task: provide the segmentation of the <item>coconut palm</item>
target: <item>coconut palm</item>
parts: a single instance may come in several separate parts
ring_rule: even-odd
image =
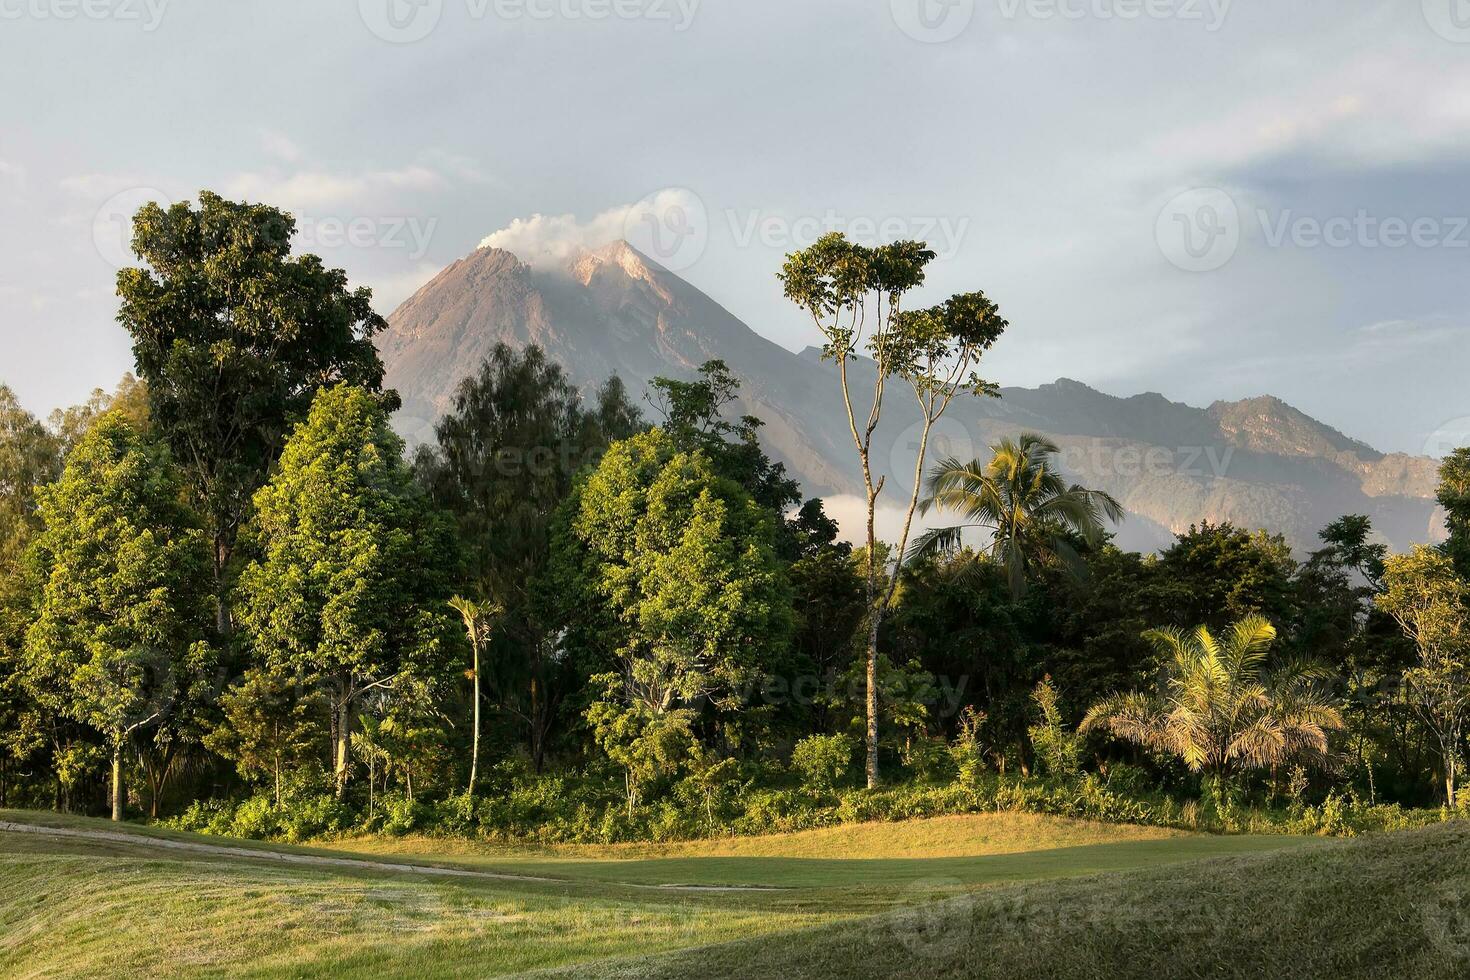
[[[992,457],[988,464],[948,458],[939,461],[928,478],[928,494],[919,506],[925,515],[932,508],[955,511],[965,517],[967,523],[930,530],[918,538],[908,557],[958,550],[965,529],[985,529],[993,533],[989,553],[1005,567],[1013,596],[1024,594],[1028,569],[1036,563],[1057,563],[1079,573],[1083,567],[1072,541],[1079,539],[1091,548],[1100,544],[1105,533],[1104,518],[1118,523],[1125,513],[1120,503],[1107,493],[1066,483],[1053,461],[1060,448],[1046,437],[1026,432],[1015,440],[1007,437],[991,447]]]
[[[1120,738],[1181,758],[1192,771],[1223,777],[1244,768],[1275,766],[1294,761],[1323,760],[1327,753],[1327,730],[1343,728],[1342,714],[1317,689],[1318,671],[1307,665],[1293,662],[1268,671],[1267,658],[1277,630],[1262,616],[1249,616],[1234,624],[1221,639],[1202,626],[1189,633],[1175,628],[1153,630],[1143,634],[1166,661],[1157,691],[1114,695],[1092,707],[1078,730],[1105,730]]]
[[[466,794],[473,796],[477,780],[480,735],[481,663],[483,648],[490,638],[493,620],[504,612],[497,603],[479,603],[456,595],[449,602],[450,607],[461,614],[471,646],[472,654],[472,668],[470,672],[472,683],[472,742],[471,765]]]

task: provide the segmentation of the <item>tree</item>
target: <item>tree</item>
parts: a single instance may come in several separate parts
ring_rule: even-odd
[[[992,457],[988,464],[951,458],[940,460],[928,479],[928,496],[919,504],[922,515],[936,507],[961,513],[967,524],[933,529],[918,537],[913,550],[916,555],[958,548],[964,529],[984,529],[991,532],[990,555],[1005,568],[1012,595],[1018,597],[1025,592],[1028,571],[1037,564],[1059,564],[1081,575],[1086,570],[1073,543],[1079,541],[1093,551],[1102,544],[1105,534],[1104,518],[1118,523],[1124,515],[1122,505],[1107,493],[1067,484],[1053,464],[1059,446],[1038,434],[1024,432],[1017,441],[1007,437],[991,447]]]
[[[455,595],[449,602],[450,607],[461,615],[472,651],[472,743],[471,764],[467,791],[468,795],[473,796],[477,780],[480,737],[481,677],[481,650],[490,637],[493,620],[504,612],[499,607],[482,605]]]
[[[1340,712],[1317,690],[1315,672],[1305,664],[1289,663],[1268,670],[1267,657],[1277,630],[1262,617],[1240,619],[1219,639],[1204,625],[1189,633],[1172,627],[1150,631],[1147,636],[1165,662],[1162,676],[1154,692],[1114,695],[1093,706],[1084,718],[1079,731],[1104,730],[1126,740],[1181,759],[1191,770],[1224,779],[1246,768],[1274,766],[1297,760],[1325,759],[1328,747],[1327,731],[1343,727]]]
[[[191,494],[212,538],[218,631],[228,631],[227,566],[252,496],[277,458],[292,423],[304,416],[317,390],[340,382],[378,390],[384,371],[371,338],[387,324],[372,309],[369,289],[348,290],[345,272],[326,268],[316,255],[290,255],[296,220],[273,207],[231,202],[205,190],[196,209],[186,202],[164,209],[150,202],[135,215],[132,248],[146,267],[121,270],[118,276],[119,321],[131,336],[138,374],[145,380],[152,419],[186,472]]]
[[[1248,616],[1261,616],[1283,625],[1296,619],[1292,582],[1297,564],[1284,537],[1263,531],[1249,532],[1227,522],[1218,524],[1204,523],[1193,525],[1159,556],[1159,571],[1152,599],[1158,613],[1173,626],[1190,627],[1199,623],[1219,630]]]
[[[786,475],[784,464],[773,462],[759,446],[759,430],[763,423],[758,417],[746,415],[733,422],[724,417],[725,409],[738,398],[739,383],[723,360],[714,359],[701,364],[698,380],[682,381],[658,376],[650,384],[649,400],[662,417],[661,427],[680,451],[701,452],[712,461],[718,473],[740,484],[757,502],[782,517],[800,498],[800,486]]]
[[[452,628],[447,606],[454,545],[447,523],[434,511],[402,459],[403,442],[389,429],[384,398],[359,387],[341,385],[320,391],[308,415],[289,438],[276,473],[255,496],[254,546],[261,555],[241,573],[240,616],[250,644],[269,668],[320,685],[328,698],[334,739],[333,766],[339,799],[344,793],[349,772],[350,735],[356,709],[363,696],[417,674],[435,675],[445,667]]]
[[[70,455],[60,481],[39,491],[39,515],[43,526],[27,557],[40,593],[38,616],[26,634],[25,649],[33,689],[43,690],[66,715],[101,732],[110,747],[112,818],[122,819],[122,750],[133,733],[162,722],[182,693],[210,670],[211,654],[203,638],[208,627],[208,551],[204,535],[180,503],[182,486],[165,448],[141,437],[123,416],[110,414],[99,417]]]
[[[786,297],[808,313],[825,339],[822,358],[836,362],[842,398],[864,482],[866,510],[866,722],[866,774],[869,788],[878,785],[878,641],[882,621],[893,600],[898,576],[885,576],[877,563],[876,508],[886,480],[873,472],[872,441],[882,419],[887,382],[896,376],[910,385],[922,417],[913,480],[896,554],[903,557],[918,499],[930,432],[960,391],[994,395],[999,390],[973,372],[981,356],[1008,326],[995,305],[980,292],[961,294],[929,309],[905,310],[902,303],[910,291],[924,284],[926,267],[936,255],[921,242],[903,241],[870,249],[850,242],[839,233],[825,235],[809,248],[789,255],[780,275]],[[849,370],[864,352],[872,359],[873,379],[865,409],[854,404]]]
[[[203,739],[207,748],[234,762],[241,777],[248,781],[270,779],[277,807],[282,803],[283,773],[306,766],[317,753],[325,708],[318,693],[303,690],[292,678],[256,668],[248,671],[241,680],[221,696],[222,722]]]
[[[614,376],[585,405],[560,368],[533,345],[519,353],[500,343],[474,374],[460,382],[451,411],[436,425],[438,452],[421,450],[415,466],[437,504],[454,515],[465,559],[468,599],[484,606],[492,602],[504,608],[496,634],[485,646],[485,677],[496,705],[525,724],[534,767],[540,772],[558,707],[565,694],[565,665],[557,659],[554,631],[538,604],[537,587],[549,562],[552,523],[578,472],[597,461],[611,441],[632,435],[640,426],[637,410],[629,401],[621,382]]]
[[[1457,774],[1467,712],[1470,708],[1470,604],[1470,585],[1457,575],[1451,558],[1437,550],[1421,546],[1408,553],[1387,559],[1382,592],[1376,598],[1377,607],[1395,619],[1417,648],[1418,664],[1404,673],[1405,686],[1420,716],[1437,740],[1443,765],[1447,804],[1453,807],[1456,801]]]
[[[1455,450],[1444,459],[1439,470],[1439,481],[1436,500],[1446,510],[1446,525],[1449,535],[1445,546],[1462,578],[1470,578],[1470,447],[1463,447]]]
[[[60,474],[60,449],[56,440],[36,418],[22,408],[12,389],[0,384],[0,574],[15,566],[39,523],[36,513],[36,488],[51,482]]]
[[[602,607],[603,632],[594,645],[614,651],[608,697],[638,708],[638,731],[674,712],[706,708],[731,717],[743,707],[738,695],[788,652],[793,619],[789,586],[776,552],[773,517],[733,481],[717,475],[709,459],[699,453],[677,452],[669,436],[657,428],[615,444],[568,502],[575,550],[563,559],[577,566],[570,603]],[[612,726],[626,737],[630,721]]]

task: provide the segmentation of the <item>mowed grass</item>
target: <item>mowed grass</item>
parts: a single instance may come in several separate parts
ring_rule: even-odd
[[[864,920],[598,965],[602,977],[780,976],[784,978],[922,977],[927,978],[1326,978],[1462,978],[1470,976],[1470,825],[1454,824],[1268,854],[1219,859],[1125,873],[968,892],[935,903],[916,893],[912,902]]]
[[[1363,841],[1210,836],[1020,815],[984,815],[841,828],[793,835],[665,846],[512,850],[430,840],[350,841],[328,848],[285,848],[74,818],[0,811],[0,820],[150,835],[154,842],[105,841],[0,832],[0,976],[488,976],[561,969],[569,976],[1057,976],[1374,975],[1369,949],[1403,959],[1425,976],[1466,976],[1470,962],[1451,961],[1460,947],[1470,951],[1470,839],[1456,826]],[[546,876],[550,881],[451,877],[367,867],[285,865],[262,857],[167,851],[161,840],[205,842],[260,850]],[[1240,972],[1222,974],[1212,956],[1237,953]],[[1399,933],[1371,925],[1374,915],[1392,918]]]

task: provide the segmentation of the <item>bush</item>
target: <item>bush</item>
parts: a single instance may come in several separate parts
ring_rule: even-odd
[[[794,747],[791,760],[792,768],[798,773],[807,789],[820,794],[831,793],[848,773],[851,767],[855,748],[853,740],[846,735],[838,734],[829,736],[813,735],[798,741]]]

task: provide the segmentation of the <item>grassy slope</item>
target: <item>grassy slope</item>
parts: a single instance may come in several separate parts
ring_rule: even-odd
[[[1027,884],[965,894],[936,903],[916,902],[864,920],[626,962],[599,964],[601,977],[711,977],[735,974],[814,978],[895,977],[1048,977],[1063,978],[1244,977],[1462,978],[1470,975],[1470,826],[1448,825],[1272,854],[1233,858],[1078,880]]]
[[[818,976],[1044,974],[1100,977],[1139,968],[1181,946],[1206,950],[1193,961],[1198,975],[1229,947],[1260,975],[1292,966],[1289,941],[1312,942],[1318,922],[1345,958],[1337,964],[1301,959],[1320,968],[1342,965],[1376,944],[1433,976],[1433,949],[1409,887],[1422,879],[1435,897],[1428,921],[1458,935],[1451,886],[1470,877],[1467,832],[1454,827],[1361,842],[1166,834],[1025,816],[992,815],[853,828],[752,841],[635,849],[430,854],[437,862],[555,875],[558,883],[447,879],[367,870],[289,866],[136,845],[0,833],[0,975],[235,973],[247,962],[253,975],[477,976],[575,964],[574,974],[701,976],[761,973]],[[728,882],[739,878],[780,887],[774,890],[681,892],[627,886],[636,881]],[[107,822],[0,812],[0,818],[111,830]],[[1287,847],[1277,856],[1252,855],[1159,869],[1161,863]],[[1129,868],[1148,870],[1034,884],[1034,880]],[[212,839],[127,826],[128,831],[199,842]],[[1400,933],[1374,931],[1373,915],[1397,922]],[[1190,908],[1223,910],[1220,917],[1174,916]],[[437,842],[419,840],[405,846],[426,851]]]

